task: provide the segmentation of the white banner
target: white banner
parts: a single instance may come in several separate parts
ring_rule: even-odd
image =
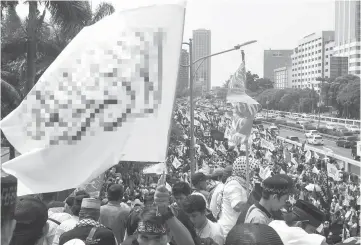
[[[143,169],[143,174],[155,174],[160,175],[164,173],[168,174],[166,164],[165,162],[160,162],[162,163],[155,164],[150,166]]]
[[[45,72],[18,108],[1,121],[1,128],[9,141],[22,155],[4,164],[2,169],[18,178],[18,195],[59,191],[76,187],[94,178],[120,161],[161,162],[165,160],[177,81],[185,13],[185,3],[171,3],[155,5],[150,0],[147,7],[135,8],[115,13],[84,29],[71,41]]]
[[[261,139],[261,144],[260,146],[264,148],[271,150],[269,151],[274,151],[275,149],[275,147],[272,142],[267,141],[262,138]]]
[[[173,166],[177,169],[183,164],[176,158],[178,157],[174,157],[174,159],[172,163]]]
[[[332,178],[336,181],[340,181],[339,175],[339,171],[336,166],[330,163],[328,163],[327,166],[327,170],[328,176]]]

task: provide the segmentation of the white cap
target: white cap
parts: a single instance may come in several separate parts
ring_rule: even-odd
[[[63,245],[85,245],[85,244],[82,240],[78,239],[74,239],[70,240]]]

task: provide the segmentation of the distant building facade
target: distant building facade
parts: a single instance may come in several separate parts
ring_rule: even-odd
[[[194,61],[198,59],[211,54],[211,30],[199,29],[197,30],[193,30],[193,51],[192,56]],[[196,90],[202,91],[206,91],[208,92],[211,88],[211,58],[204,60],[202,64],[195,75],[195,82]],[[195,70],[201,61],[194,64]],[[197,87],[201,86],[201,88]]]
[[[332,78],[336,78],[338,77],[347,75],[349,73],[348,70],[348,57],[340,57],[332,56],[330,60],[330,77]]]
[[[312,89],[312,86],[319,94],[320,90],[320,83],[322,82],[315,80],[319,77],[324,78],[330,78],[330,69],[331,57],[333,56],[334,38],[334,31],[324,31],[317,33],[313,33],[303,38],[298,42],[298,46],[295,48],[291,57],[292,63],[291,88],[308,88]]]
[[[274,70],[274,76],[273,80],[274,84],[274,88],[281,89],[289,88],[291,87],[292,75],[292,66],[287,66],[289,67],[284,67],[278,68]]]
[[[177,91],[180,92],[184,91],[187,88],[189,88],[189,67],[186,67],[180,66],[179,69],[177,85]],[[185,49],[181,49],[180,65],[188,65],[189,63],[189,52]]]
[[[263,78],[267,78],[274,82],[274,70],[278,68],[291,66],[292,64],[291,56],[293,52],[293,50],[264,50],[264,57]]]
[[[361,0],[335,0],[335,41],[334,56],[341,57],[348,57],[348,70],[349,74],[360,76],[361,72],[361,26],[360,22],[361,10]]]

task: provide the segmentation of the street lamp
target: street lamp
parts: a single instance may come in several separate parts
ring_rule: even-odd
[[[188,65],[180,65],[183,67],[189,67],[190,77],[190,127],[190,152],[191,176],[194,174],[195,170],[195,159],[194,144],[195,146],[194,137],[194,93],[194,79],[196,75],[198,70],[205,60],[211,57],[229,52],[236,50],[239,50],[241,47],[257,42],[256,40],[248,41],[244,43],[240,44],[237,45],[230,49],[202,57],[192,62],[193,58],[192,51],[193,46],[192,39],[188,39],[190,41],[181,43],[189,46],[189,60],[190,60]],[[195,65],[195,64],[200,61],[200,62],[196,68],[194,74],[193,71],[193,65]]]

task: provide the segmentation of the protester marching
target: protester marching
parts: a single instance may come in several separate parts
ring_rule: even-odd
[[[132,9],[116,13],[81,31],[71,42],[43,75],[20,106],[1,121],[1,129],[9,141],[23,155],[3,164],[1,172],[1,244],[8,245],[169,245],[289,245],[360,244],[360,177],[343,171],[334,159],[313,151],[305,143],[297,145],[281,137],[264,122],[256,124],[253,119],[262,108],[257,101],[247,95],[245,89],[246,74],[245,55],[243,51],[241,64],[230,80],[226,99],[209,96],[197,97],[194,101],[194,146],[191,137],[191,106],[188,98],[175,98],[176,81],[179,62],[179,50],[182,40],[185,6],[181,3],[157,5]],[[108,23],[119,23],[119,29],[112,34],[104,30]],[[66,189],[68,196],[62,200],[57,193]],[[82,44],[89,37],[94,41],[87,46]],[[195,161],[190,156],[194,147]]]

